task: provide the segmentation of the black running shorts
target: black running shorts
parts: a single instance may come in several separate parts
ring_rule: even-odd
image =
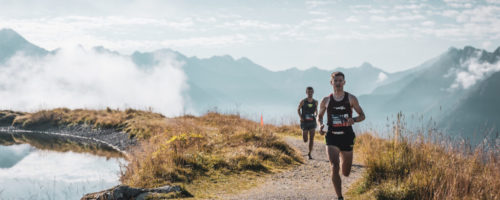
[[[317,125],[316,121],[312,121],[314,120],[310,121],[304,121],[300,123],[300,126],[302,130],[311,130],[316,129]]]
[[[342,151],[352,151],[353,149],[355,138],[356,137],[354,132],[350,126],[349,128],[345,128],[344,131],[336,131],[330,130],[326,133],[325,138],[326,144],[328,145],[332,145],[337,147]]]

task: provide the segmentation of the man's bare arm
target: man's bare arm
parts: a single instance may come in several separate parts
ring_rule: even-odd
[[[320,128],[319,132],[322,136],[323,135],[326,133],[323,131],[323,127],[325,126],[323,123],[323,117],[325,113],[326,109],[326,101],[328,100],[327,98],[323,98],[322,103],[321,101],[319,113],[317,119],[317,123],[319,124]]]
[[[318,117],[318,105],[316,104],[318,104],[316,100],[315,104],[316,102],[315,108],[316,108],[314,113],[316,117],[317,115]]]
[[[302,122],[303,120],[301,110],[301,109],[303,105],[304,101],[303,100],[299,103],[298,110],[297,111],[299,116],[301,120]]]
[[[354,122],[360,122],[364,120],[365,120],[365,115],[357,99],[354,95],[351,95],[350,102],[351,100],[351,104],[354,109],[358,114],[358,116],[353,118]]]
[[[320,104],[320,108],[317,119],[318,124],[321,125],[323,124],[323,117],[326,111],[326,102],[327,98],[323,98],[323,99]]]

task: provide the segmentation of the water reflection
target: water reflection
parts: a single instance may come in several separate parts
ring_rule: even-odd
[[[19,144],[21,145],[0,146],[0,199],[80,199],[84,194],[99,191],[113,186],[119,184],[120,163],[126,162],[120,158],[109,158],[101,157],[85,153],[64,152],[64,153],[37,149],[27,144]]]
[[[0,144],[0,168],[9,168],[15,165],[16,164],[29,154],[34,148],[27,144],[20,144],[22,145],[2,146]]]

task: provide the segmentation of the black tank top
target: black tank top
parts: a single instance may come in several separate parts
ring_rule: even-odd
[[[347,120],[348,118],[352,118],[352,111],[351,106],[349,100],[349,94],[348,92],[344,92],[344,97],[341,101],[337,101],[333,98],[333,94],[331,94],[329,98],[330,98],[329,103],[327,109],[327,116],[328,120],[327,123],[328,127],[328,131],[335,131],[333,132],[342,131],[351,131],[353,127],[348,125]]]
[[[301,108],[302,112],[302,116],[306,122],[312,121],[310,122],[315,122],[316,119],[314,113],[316,110],[317,105],[317,101],[313,99],[313,101],[309,103],[306,97],[303,101],[303,104]]]

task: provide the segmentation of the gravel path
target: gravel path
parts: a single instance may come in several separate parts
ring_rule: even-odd
[[[223,199],[288,199],[292,200],[301,199],[335,199],[336,196],[331,179],[330,165],[326,155],[324,142],[315,142],[312,156],[314,160],[308,160],[307,155],[307,145],[302,141],[295,138],[288,137],[284,139],[291,145],[294,146],[297,150],[301,151],[305,161],[305,163],[288,171],[271,175],[265,182],[258,186],[249,190],[243,192],[239,194],[226,197]],[[342,179],[342,183],[343,193],[347,192],[347,188],[356,180],[362,176],[363,167],[359,164],[354,162],[349,178],[341,175]]]

